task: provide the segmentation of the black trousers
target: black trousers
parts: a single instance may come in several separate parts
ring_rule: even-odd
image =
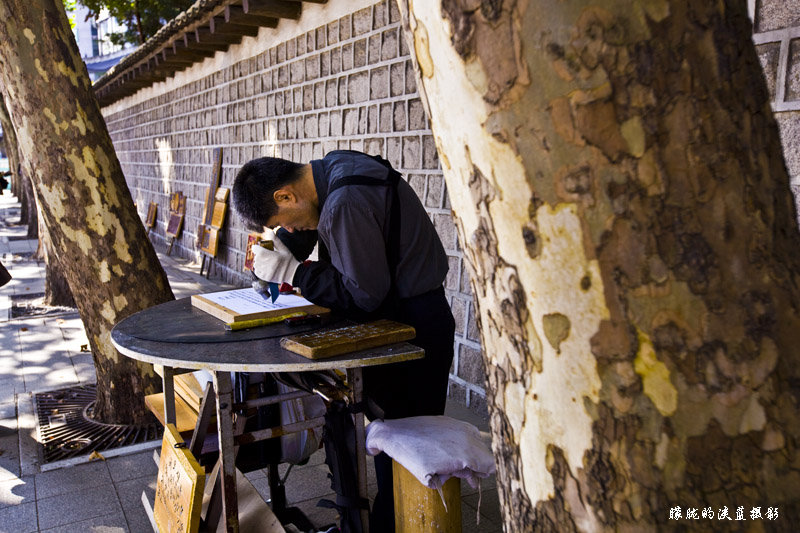
[[[422,295],[401,300],[389,317],[414,327],[417,336],[409,342],[425,349],[425,357],[419,360],[367,368],[363,370],[365,395],[381,408],[385,419],[391,419],[427,415],[442,415],[445,408],[450,369],[452,364],[455,323],[442,287]],[[394,509],[391,459],[384,452],[374,458],[378,489],[370,517],[370,531],[377,533],[394,533]],[[376,418],[376,413],[367,413],[371,419]]]

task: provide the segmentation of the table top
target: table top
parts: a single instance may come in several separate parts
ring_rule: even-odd
[[[115,347],[126,356],[149,363],[177,368],[248,372],[294,372],[362,367],[407,361],[424,357],[424,350],[407,342],[398,343],[323,359],[309,359],[280,347],[280,339],[285,336],[307,332],[313,328],[291,328],[281,325],[272,325],[240,331],[225,331],[222,321],[192,306],[189,297],[148,308],[124,319],[112,329],[111,340]],[[314,326],[313,329],[323,329],[327,326]]]

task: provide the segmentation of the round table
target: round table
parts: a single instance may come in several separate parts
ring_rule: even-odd
[[[222,479],[223,512],[228,531],[238,531],[238,507],[236,491],[234,440],[232,421],[233,391],[230,372],[300,372],[335,369],[346,369],[351,392],[351,399],[355,404],[362,400],[362,384],[361,367],[395,363],[424,357],[424,350],[409,343],[404,342],[322,359],[309,359],[284,349],[279,345],[282,337],[330,327],[340,327],[346,323],[334,320],[314,326],[294,327],[279,324],[239,331],[226,331],[221,320],[192,306],[189,298],[183,298],[143,310],[120,321],[111,331],[112,344],[123,354],[137,360],[163,366],[165,423],[175,423],[174,389],[173,376],[176,369],[204,369],[212,372],[215,395]],[[366,499],[366,459],[363,412],[355,415],[357,466],[360,496]],[[364,531],[368,528],[365,511],[361,511]]]

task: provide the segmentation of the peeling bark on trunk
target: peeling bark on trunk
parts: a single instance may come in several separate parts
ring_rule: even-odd
[[[499,491],[507,531],[635,531],[671,527],[689,530],[792,531],[800,520],[800,420],[798,406],[800,323],[800,237],[779,138],[754,47],[744,2],[671,0],[442,1],[424,3],[398,0],[422,95],[430,117],[479,310]],[[727,511],[732,520],[706,517]],[[764,518],[750,518],[756,507]]]
[[[95,413],[101,420],[128,423],[143,421],[147,415],[143,403],[143,394],[156,391],[159,382],[150,365],[141,364],[118,353],[110,342],[110,330],[117,321],[137,311],[173,298],[167,278],[147,237],[135,209],[101,113],[60,1],[54,0],[0,0],[0,80],[5,88],[10,115],[18,140],[25,170],[32,179],[41,207],[41,212],[86,329],[94,358],[98,383],[98,394]]]
[[[50,306],[58,306],[75,307],[75,301],[66,278],[64,269],[54,251],[52,242],[47,233],[45,228],[41,233],[41,238],[40,242],[46,268],[45,291],[44,304]]]

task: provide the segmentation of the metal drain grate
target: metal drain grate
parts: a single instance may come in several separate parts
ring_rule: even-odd
[[[35,394],[36,411],[39,423],[43,461],[47,463],[134,444],[160,439],[162,434],[162,428],[156,424],[141,426],[129,426],[103,423],[93,420],[91,416],[96,397],[96,386],[75,387]]]

